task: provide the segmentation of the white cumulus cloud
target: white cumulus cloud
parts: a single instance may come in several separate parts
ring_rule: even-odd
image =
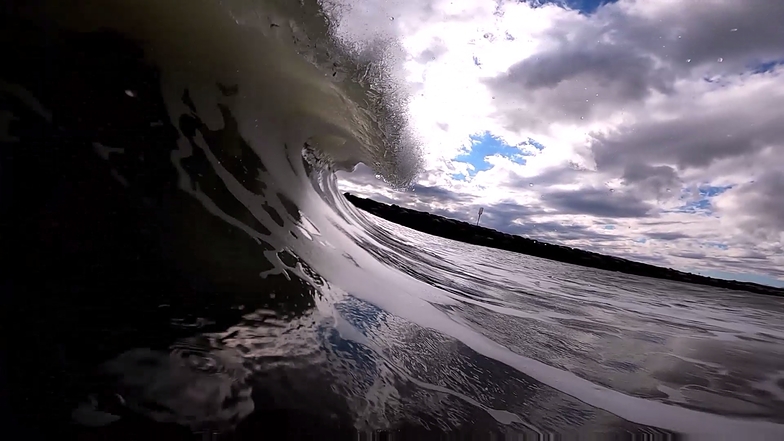
[[[371,34],[396,39],[402,50],[397,62],[412,93],[409,109],[411,121],[425,147],[425,169],[416,185],[406,193],[385,188],[366,167],[340,177],[345,190],[469,221],[480,206],[485,206],[484,224],[504,231],[686,270],[761,275],[768,284],[784,277],[784,123],[784,3],[761,0],[708,0],[699,2],[620,0],[589,12],[570,9],[569,2],[402,0],[395,2],[368,1],[344,15],[345,27],[364,39]],[[480,150],[474,138],[487,132],[511,147],[522,146],[519,153]],[[530,139],[545,148],[530,149]]]

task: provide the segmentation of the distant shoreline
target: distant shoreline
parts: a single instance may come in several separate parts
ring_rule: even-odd
[[[344,197],[357,207],[381,218],[425,233],[457,241],[529,255],[582,266],[642,276],[751,292],[784,297],[784,289],[753,283],[718,279],[655,266],[559,245],[551,244],[515,235],[504,233],[488,228],[428,213],[387,204],[345,193]]]

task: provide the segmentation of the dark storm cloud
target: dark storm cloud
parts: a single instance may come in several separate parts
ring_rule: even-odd
[[[541,199],[547,206],[557,209],[560,214],[584,214],[602,217],[615,218],[631,218],[648,217],[653,207],[627,193],[617,192],[611,192],[607,189],[586,188],[573,191],[556,191],[542,194]]]

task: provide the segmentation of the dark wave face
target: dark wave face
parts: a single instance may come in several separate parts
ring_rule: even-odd
[[[418,171],[419,149],[406,127],[404,101],[372,52],[362,52],[333,42],[329,12],[316,2],[118,1],[36,3],[5,7],[0,25],[3,65],[0,75],[0,165],[4,268],[3,412],[11,421],[5,430],[25,439],[164,439],[356,438],[357,433],[382,433],[403,439],[451,436],[486,439],[595,433],[617,439],[640,435],[782,439],[784,435],[784,305],[774,299],[598,271],[430,237],[358,212],[338,192],[334,171],[369,163],[392,185],[405,186]]]

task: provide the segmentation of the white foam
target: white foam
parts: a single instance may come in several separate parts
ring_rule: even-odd
[[[351,254],[360,263],[361,269],[341,265],[335,260],[317,258],[309,262],[317,271],[349,293],[390,313],[424,327],[436,330],[457,339],[478,353],[514,368],[534,379],[588,404],[607,411],[631,422],[652,426],[688,435],[696,439],[746,439],[751,433],[755,439],[784,439],[784,425],[763,421],[726,417],[635,397],[595,384],[574,374],[517,354],[477,332],[468,325],[434,307],[432,303],[441,303],[446,296],[443,292],[400,272],[393,271],[380,263],[350,240],[332,229],[331,234],[323,231],[331,227],[330,222],[323,222],[322,233],[341,249]]]

